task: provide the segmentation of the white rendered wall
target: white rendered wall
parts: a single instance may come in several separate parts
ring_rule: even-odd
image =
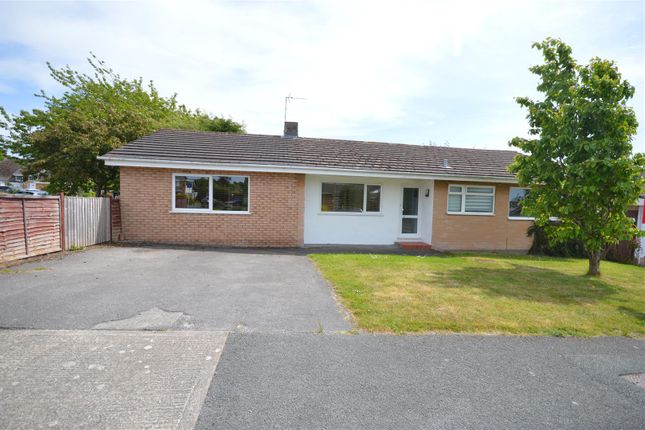
[[[366,245],[389,245],[401,239],[416,239],[431,243],[433,181],[421,181],[364,177],[326,176],[307,175],[305,181],[304,244],[343,244]],[[381,185],[381,212],[377,214],[367,213],[346,213],[338,214],[321,212],[321,195],[323,182],[350,183],[357,183],[373,185]],[[419,234],[415,237],[403,237],[400,233],[401,219],[402,190],[403,186],[420,187],[420,193],[418,230]],[[429,189],[429,197],[424,196]]]

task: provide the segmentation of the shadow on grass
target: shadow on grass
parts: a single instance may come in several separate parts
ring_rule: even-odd
[[[598,279],[579,275],[569,275],[554,270],[509,263],[513,267],[496,268],[474,267],[464,267],[448,271],[443,274],[443,282],[433,283],[434,287],[449,288],[476,288],[482,291],[488,296],[503,297],[522,300],[563,304],[586,303],[594,303],[619,292],[620,288]]]
[[[619,306],[618,309],[619,311],[632,317],[639,321],[641,324],[645,324],[645,313],[643,312],[638,311],[634,309],[623,306]]]

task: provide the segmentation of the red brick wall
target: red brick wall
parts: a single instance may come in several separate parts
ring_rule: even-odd
[[[120,199],[112,197],[110,199],[110,211],[111,233],[111,240],[114,242],[122,240],[121,218],[120,203]]]
[[[121,191],[120,199],[123,240],[175,244],[195,244],[246,247],[293,247],[302,245],[304,236],[304,174],[244,172],[220,172],[197,170],[181,170],[129,167],[120,167]],[[242,175],[250,177],[250,214],[208,214],[172,213],[172,173],[222,175]]]
[[[435,192],[433,214],[433,221],[432,242],[433,248],[440,250],[492,250],[526,251],[531,247],[532,239],[526,234],[528,227],[534,222],[527,220],[508,220],[508,203],[510,184],[479,184],[483,185],[494,185],[496,189],[494,215],[452,215],[447,213],[447,206],[448,184],[459,184],[459,181],[435,181]]]

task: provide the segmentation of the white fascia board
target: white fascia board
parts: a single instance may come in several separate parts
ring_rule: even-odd
[[[148,160],[125,158],[101,157],[97,158],[103,160],[107,166],[141,167],[154,168],[226,171],[260,172],[279,173],[292,173],[331,176],[352,176],[385,178],[429,180],[448,180],[470,182],[488,182],[516,184],[517,180],[511,178],[486,176],[463,176],[447,174],[426,174],[399,172],[389,172],[365,170],[311,167],[305,167],[270,165],[239,164],[221,163],[210,163],[182,161]]]

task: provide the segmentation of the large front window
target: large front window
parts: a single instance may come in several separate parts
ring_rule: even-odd
[[[229,213],[249,213],[249,178],[244,176],[181,175],[177,174],[173,176],[173,210],[184,212]]]
[[[370,185],[350,183],[322,183],[321,212],[335,212],[360,213],[371,212],[376,213],[380,212],[380,205],[381,189],[380,185]]]
[[[449,214],[464,214],[487,215],[492,215],[494,212],[495,187],[491,186],[450,185],[449,184],[448,197],[448,205],[447,210]]]

